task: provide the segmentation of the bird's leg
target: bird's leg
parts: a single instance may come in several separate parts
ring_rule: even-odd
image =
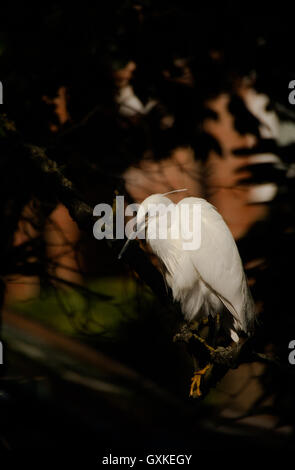
[[[220,331],[221,323],[220,319],[220,315],[221,314],[217,313],[215,319],[214,327],[213,342],[214,347],[216,347],[217,342],[219,333]]]
[[[207,344],[206,340],[200,336],[196,334],[191,335],[198,341],[203,344],[204,347],[210,352],[215,352],[215,348]]]
[[[196,396],[199,397],[202,395],[200,388],[201,383],[201,379],[207,372],[212,366],[211,364],[207,364],[205,367],[199,370],[195,371],[193,376],[191,380],[190,395],[192,397]]]
[[[220,326],[220,315],[218,312],[216,315],[216,327],[217,331],[219,330]]]
[[[191,330],[194,331],[199,331],[201,328],[206,326],[207,324],[208,326],[208,317],[204,317],[199,320],[195,320],[191,321],[189,325]]]
[[[197,370],[195,363],[195,372],[191,380],[190,395],[192,397],[197,396],[195,397],[199,397],[203,394],[200,389],[202,376],[205,376],[208,370],[209,370],[214,366],[209,363],[201,369]],[[197,340],[211,353],[215,351],[214,347],[209,345],[204,338],[196,334],[193,334],[193,337]],[[218,313],[215,318],[215,323],[213,343],[215,347],[220,327],[220,314]],[[208,324],[208,317],[202,319],[202,325]]]
[[[195,358],[194,359],[194,367],[195,371],[193,376],[191,380],[190,394],[190,397],[201,397],[202,393],[200,388],[201,386],[201,382],[202,376],[205,376],[208,370],[212,368],[212,364],[208,363],[205,367],[201,368],[198,368]],[[211,353],[214,351],[214,348],[207,343],[205,339],[201,336],[195,333],[192,333],[192,337],[196,339],[199,342]],[[208,318],[204,318],[203,320],[202,318],[201,324],[205,326],[208,322]]]

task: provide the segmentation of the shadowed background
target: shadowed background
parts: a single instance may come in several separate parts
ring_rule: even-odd
[[[8,451],[23,449],[76,449],[99,457],[108,449],[142,449],[179,451],[235,448],[286,449],[291,445],[294,429],[294,371],[288,363],[288,344],[294,337],[293,265],[294,257],[294,173],[295,112],[288,100],[288,84],[295,76],[292,48],[293,37],[292,18],[280,22],[276,16],[239,16],[230,2],[216,11],[210,8],[196,11],[178,2],[129,1],[76,9],[54,5],[36,8],[40,33],[1,33],[0,58],[4,100],[0,145],[1,236],[0,259],[2,302],[2,336],[4,343],[4,369],[1,379],[1,446]],[[91,230],[81,230],[68,212],[55,181],[34,164],[26,148],[27,143],[42,146],[91,207],[101,202],[112,204],[115,194],[125,195],[127,202],[140,202],[150,194],[187,187],[189,193],[174,195],[174,201],[189,195],[207,198],[220,211],[237,241],[260,317],[254,340],[257,351],[275,353],[281,366],[252,362],[230,371],[202,402],[188,399],[192,363],[184,346],[171,341],[182,319],[117,258],[116,245],[94,239]],[[32,21],[25,7],[20,16],[28,26]]]

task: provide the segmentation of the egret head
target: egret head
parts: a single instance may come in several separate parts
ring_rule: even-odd
[[[148,197],[141,203],[138,211],[136,220],[137,226],[137,234],[139,234],[147,228],[147,224],[150,220],[160,216],[166,212],[166,208],[173,202],[166,195],[177,192],[185,191],[188,189],[181,189],[179,190],[175,190],[162,194],[154,194]],[[127,248],[130,241],[137,236],[133,234],[125,243],[118,257],[120,259]]]

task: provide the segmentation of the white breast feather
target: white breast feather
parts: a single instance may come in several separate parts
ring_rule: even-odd
[[[233,316],[235,331],[242,330],[247,333],[251,331],[254,319],[254,304],[247,283],[243,267],[236,244],[229,229],[221,216],[213,206],[203,199],[191,197],[182,200],[178,204],[189,204],[191,213],[192,214],[194,204],[201,204],[201,247],[196,251],[183,251],[183,242],[188,241],[181,238],[176,240],[171,238],[171,226],[168,232],[168,240],[147,240],[154,252],[161,258],[167,269],[166,279],[168,284],[171,288],[175,299],[180,301],[184,315],[190,320],[197,316],[200,311],[213,314],[219,310],[222,302]],[[232,332],[232,338],[236,341],[238,336]]]

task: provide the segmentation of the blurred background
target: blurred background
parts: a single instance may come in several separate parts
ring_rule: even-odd
[[[145,451],[178,453],[250,448],[284,450],[292,447],[295,419],[295,369],[288,363],[289,342],[295,338],[294,296],[295,228],[295,107],[289,103],[289,82],[295,78],[293,55],[294,30],[292,17],[239,15],[235,3],[225,2],[221,8],[191,8],[187,2],[127,1],[84,6],[37,5],[34,19],[25,7],[19,7],[20,26],[26,24],[27,33],[0,33],[0,78],[3,88],[0,129],[0,209],[1,225],[0,264],[1,336],[5,350],[0,382],[0,448],[10,452],[36,449],[64,451],[75,455],[81,451],[99,457],[108,451],[126,454]],[[150,194],[186,188],[188,192],[175,195],[175,201],[188,195],[206,198],[221,212],[237,242],[260,318],[254,337],[256,351],[276,355],[278,363],[249,362],[227,372],[219,383],[200,401],[188,398],[193,361],[184,345],[171,341],[181,322],[179,314],[159,297],[130,266],[117,259],[117,243],[94,239],[91,226],[84,230],[69,209],[73,205],[60,182],[32,158],[32,146],[40,146],[91,208],[101,202],[112,204],[116,194],[124,195],[127,202],[140,202]],[[37,22],[39,33],[29,28]],[[155,261],[149,256],[147,262],[156,267]]]

